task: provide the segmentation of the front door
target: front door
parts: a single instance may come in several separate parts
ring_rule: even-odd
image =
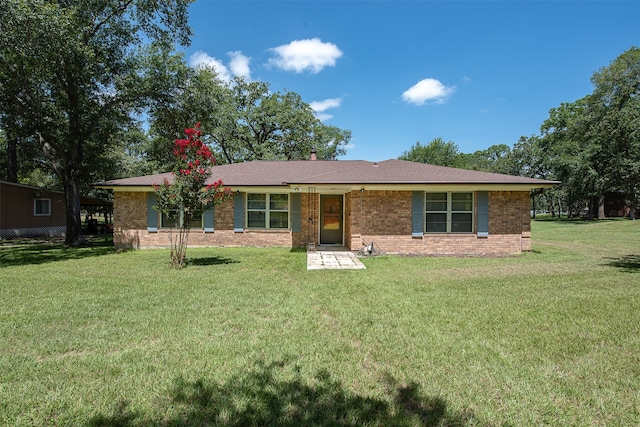
[[[320,245],[343,245],[343,195],[320,195]]]

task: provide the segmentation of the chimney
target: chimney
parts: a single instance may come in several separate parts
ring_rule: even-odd
[[[314,148],[311,149],[310,160],[313,161],[317,160],[316,151],[316,149]]]

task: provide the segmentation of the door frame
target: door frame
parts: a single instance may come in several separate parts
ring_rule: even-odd
[[[328,193],[324,194],[319,194],[318,219],[318,236],[319,246],[344,246],[345,220],[345,199],[344,194]],[[341,201],[341,211],[339,212],[340,224],[340,237],[339,242],[333,243],[327,243],[323,242],[323,237],[322,228],[324,217],[324,199],[327,197],[339,197]]]

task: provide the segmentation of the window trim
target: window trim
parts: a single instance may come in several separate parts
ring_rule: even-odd
[[[289,193],[271,192],[273,193],[266,192],[262,193],[254,192],[251,193],[247,192],[245,199],[245,219],[246,229],[251,230],[291,230],[291,198]],[[286,210],[270,209],[271,201],[271,195],[283,195],[287,197],[287,205]],[[281,213],[286,212],[287,216],[287,227],[271,227],[271,213],[273,212]],[[265,226],[263,227],[250,226],[249,221],[249,214],[252,212],[264,212],[265,218]],[[265,195],[265,208],[261,209],[249,208],[249,200],[251,195]]]
[[[51,200],[50,198],[34,198],[34,216],[42,217],[47,216],[51,216],[52,207]],[[38,208],[38,201],[42,202],[46,201],[47,203],[47,212],[45,213],[41,213],[43,212],[38,213],[37,206]]]
[[[425,234],[473,234],[474,232],[476,219],[475,218],[475,214],[476,206],[475,208],[476,196],[474,192],[464,191],[433,191],[431,192],[425,192],[425,200],[424,210],[425,214],[424,225]],[[452,231],[452,220],[453,214],[471,214],[471,229],[468,231]],[[446,231],[428,231],[428,217],[430,213],[433,214],[446,214]],[[447,202],[446,211],[440,210],[427,210],[428,205],[427,194],[446,194],[446,200]],[[467,211],[453,210],[453,194],[471,194],[471,210]]]

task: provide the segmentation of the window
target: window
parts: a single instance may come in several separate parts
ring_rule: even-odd
[[[51,199],[36,198],[34,201],[34,216],[51,216]]]
[[[473,232],[473,193],[426,193],[426,233],[469,233]]]
[[[178,210],[174,210],[170,216],[164,213],[161,214],[161,227],[166,228],[171,228],[176,227],[178,220]],[[190,226],[191,229],[202,229],[203,225],[202,216],[198,217],[194,217],[191,221]]]
[[[247,196],[247,228],[289,229],[289,198],[288,194],[283,194],[249,193]]]

